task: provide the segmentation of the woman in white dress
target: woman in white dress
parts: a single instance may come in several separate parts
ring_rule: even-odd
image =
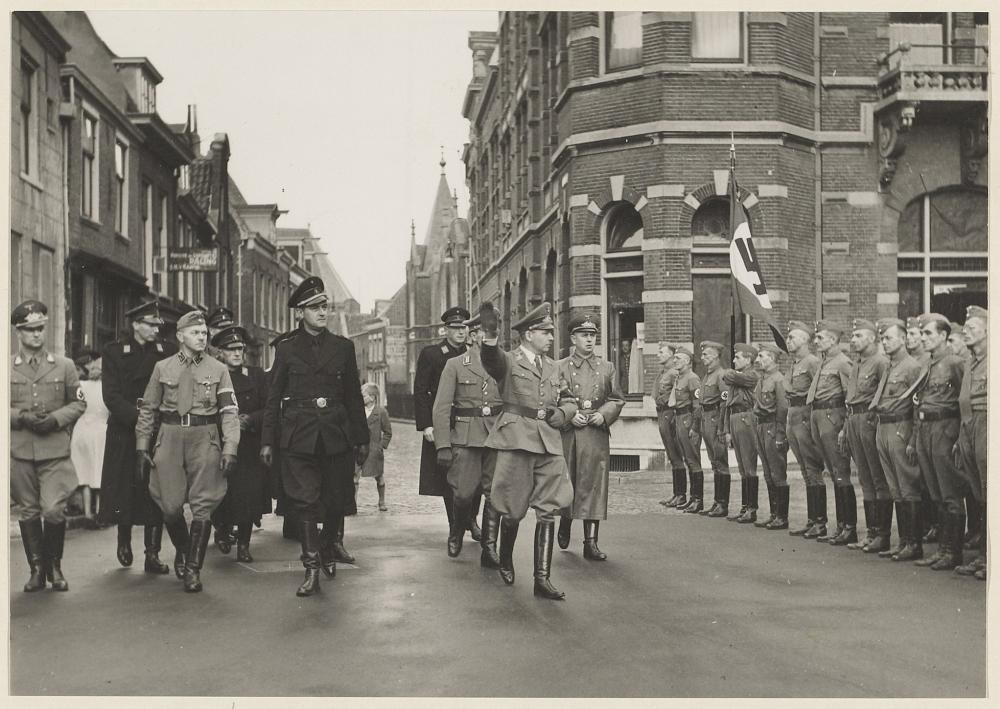
[[[85,365],[87,378],[79,383],[86,401],[86,411],[75,424],[71,440],[71,460],[75,468],[79,483],[82,488],[84,513],[88,519],[93,518],[93,510],[97,505],[96,493],[100,490],[107,424],[109,412],[104,403],[102,392],[101,373],[101,358],[97,357]],[[92,489],[95,493],[93,506],[90,499]]]

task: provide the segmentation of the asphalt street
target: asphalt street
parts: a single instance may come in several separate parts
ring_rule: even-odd
[[[446,522],[438,500],[415,496],[413,431],[400,425],[387,464],[390,512],[377,512],[372,481],[364,480],[357,517],[347,520],[346,546],[358,557],[355,567],[339,565],[336,580],[323,579],[321,596],[303,599],[294,596],[302,577],[297,544],[281,538],[280,519],[268,516],[252,540],[255,563],[241,565],[210,546],[200,594],[185,594],[174,575],[152,577],[141,572],[141,532],[135,530],[136,566],[123,570],[114,559],[115,530],[69,532],[63,565],[71,592],[21,593],[27,574],[19,539],[11,539],[11,692],[20,695],[348,696],[637,697],[982,697],[986,690],[986,584],[947,572],[935,572],[773,532],[664,510],[655,503],[670,490],[663,473],[624,474],[611,488],[611,516],[601,527],[601,546],[610,559],[601,564],[582,560],[579,522],[569,551],[555,551],[552,582],[568,594],[564,603],[532,597],[532,518],[523,523],[515,552],[517,580],[513,588],[479,566],[477,545],[469,543],[456,561],[445,556]]]

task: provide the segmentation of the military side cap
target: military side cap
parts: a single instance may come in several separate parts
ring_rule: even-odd
[[[220,329],[225,328],[235,323],[233,312],[224,306],[221,306],[216,308],[208,314],[206,321],[208,326],[214,329]]]
[[[48,321],[47,312],[47,308],[42,302],[35,300],[26,300],[12,310],[11,324],[17,328],[32,327],[42,325]]]
[[[736,343],[734,349],[734,353],[741,353],[749,356],[752,361],[758,354],[758,349],[754,345],[745,343]]]
[[[822,331],[828,331],[834,333],[838,338],[842,335],[843,331],[841,327],[832,321],[824,319],[825,320],[820,320],[815,323],[815,332],[818,333]]]
[[[472,331],[481,329],[481,316],[478,312],[476,314],[467,320],[463,323]]]
[[[288,307],[293,308],[299,308],[321,302],[327,301],[328,297],[325,290],[325,285],[321,278],[314,276],[310,276],[304,280],[293,292],[288,301]]]
[[[707,348],[715,349],[720,356],[725,350],[724,346],[720,343],[713,341],[706,341],[708,340],[700,342],[699,349],[703,350]]]
[[[231,325],[221,330],[212,338],[211,342],[212,346],[219,348],[227,348],[231,347],[235,344],[241,344],[246,345],[250,339],[248,333],[243,327],[236,325]]]
[[[775,359],[783,352],[776,344],[768,342],[764,342],[757,345],[759,352],[767,352],[771,354]]]
[[[925,313],[919,316],[918,321],[920,328],[932,322],[936,323],[940,326],[946,326],[950,328],[950,321],[943,315],[936,313]]]
[[[149,300],[125,312],[125,317],[131,321],[140,321],[149,324],[162,325],[163,321],[159,312],[159,304],[157,300]]]
[[[570,321],[569,326],[570,333],[581,332],[588,332],[597,333],[599,319],[595,314],[589,313],[586,313],[576,316]]]
[[[920,318],[918,317],[911,316],[906,319],[905,325],[906,329],[920,329]]]
[[[987,309],[975,305],[967,306],[966,315],[966,321],[975,318],[981,319],[985,322],[988,322],[988,313]]]
[[[866,329],[872,331],[873,333],[877,331],[876,325],[870,320],[862,318],[854,318],[851,323],[852,331],[855,330]]]
[[[953,321],[949,323],[951,330],[951,335],[960,334],[964,331],[964,326],[957,323]]]
[[[686,355],[689,359],[693,359],[693,355],[691,350],[684,346],[679,346],[675,348],[675,355],[681,354]]]
[[[882,335],[892,327],[897,326],[905,331],[906,327],[906,323],[902,320],[897,318],[882,318],[877,321],[878,334]]]
[[[275,348],[281,343],[287,340],[292,339],[299,331],[296,329],[294,329],[280,334],[270,341],[269,346]]]
[[[470,318],[470,314],[468,310],[459,306],[455,306],[448,309],[442,314],[441,319],[443,323],[448,326],[452,326],[461,327],[465,326],[465,321]]]
[[[788,330],[789,334],[792,330],[799,330],[803,332],[808,335],[812,334],[811,328],[804,322],[796,320],[791,320],[788,324]]]
[[[545,302],[540,305],[530,312],[523,318],[512,325],[513,329],[519,332],[531,330],[554,330],[554,324],[551,313],[551,303]]]
[[[177,321],[176,328],[179,331],[185,328],[195,326],[206,324],[204,313],[199,310],[193,310],[181,316]]]

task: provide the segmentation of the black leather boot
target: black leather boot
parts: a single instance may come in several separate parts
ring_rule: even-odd
[[[216,546],[222,554],[227,555],[230,553],[233,544],[235,540],[232,534],[231,526],[220,522],[215,525],[214,540]]]
[[[931,570],[951,570],[963,563],[963,554],[966,522],[966,518],[963,512],[949,513],[947,518],[948,522],[947,533],[944,546],[945,552],[941,558],[931,566]]]
[[[458,556],[461,552],[466,530],[468,513],[464,505],[456,501],[453,507],[453,520],[449,526],[449,534],[447,540],[447,553],[449,557],[454,558]]]
[[[739,510],[727,516],[727,521],[737,521],[745,512],[747,508],[748,480],[746,477],[741,476],[740,480],[741,496],[741,505]]]
[[[299,541],[299,526],[295,516],[290,510],[286,510],[283,517],[282,534],[284,539]]]
[[[187,556],[190,545],[190,540],[186,523],[183,517],[180,517],[175,520],[170,522],[163,522],[172,544],[175,548],[174,571],[178,579],[183,580],[185,576],[185,569]]]
[[[922,527],[926,530],[922,540],[923,544],[931,544],[938,541],[939,523],[942,518],[940,503],[929,498],[929,497],[922,501],[922,508],[924,516]]]
[[[596,561],[605,561],[608,556],[598,548],[599,520],[583,520],[584,531],[583,554],[584,559]]]
[[[334,561],[341,563],[355,564],[355,557],[347,552],[343,542],[344,540],[345,518],[343,514],[335,514],[328,518],[333,524],[333,529],[335,535],[330,546],[333,556]]]
[[[847,544],[847,548],[854,550],[864,550],[874,539],[880,532],[878,519],[875,510],[875,500],[864,500],[863,504],[866,526],[866,532],[864,537],[855,542]]]
[[[512,558],[513,550],[518,531],[519,522],[506,517],[502,517],[500,525],[499,554],[499,562],[498,571],[505,584],[512,585],[515,579],[515,575]]]
[[[453,493],[451,488],[446,486],[444,493],[442,496],[443,503],[445,507],[449,526],[454,522],[454,508]]]
[[[46,575],[44,565],[45,555],[43,529],[42,521],[39,516],[30,520],[19,522],[22,542],[30,570],[30,578],[23,588],[24,592],[33,592],[46,589]]]
[[[248,521],[244,521],[238,525],[237,536],[237,547],[236,562],[252,563],[254,560],[249,550],[250,541],[252,530],[252,523]]]
[[[844,485],[841,490],[842,498],[842,509],[844,516],[844,526],[839,534],[828,542],[835,546],[844,546],[849,543],[857,541],[857,516],[856,495],[853,485]]]
[[[904,550],[906,544],[906,539],[909,537],[910,531],[907,527],[908,522],[903,508],[905,504],[903,501],[895,501],[894,504],[897,523],[898,539],[896,547],[877,552],[880,558],[890,558]]]
[[[922,540],[923,529],[922,525],[923,515],[922,503],[918,501],[903,501],[900,510],[903,521],[902,527],[906,530],[905,544],[902,550],[891,557],[892,561],[913,561],[922,559],[923,555]]]
[[[759,477],[750,477],[746,479],[747,485],[747,492],[746,509],[736,521],[741,524],[746,524],[755,523],[757,519],[757,514],[759,494]]]
[[[891,546],[891,529],[893,513],[893,500],[876,500],[874,504],[877,523],[878,525],[878,533],[863,550],[867,554],[883,553],[889,550]]]
[[[302,552],[300,558],[305,569],[305,576],[303,582],[296,591],[296,595],[300,597],[312,596],[320,591],[320,570],[321,562],[319,550],[319,535],[317,529],[317,523],[313,521],[302,521],[299,525],[299,536]]]
[[[200,578],[200,573],[209,541],[211,530],[211,520],[193,520],[190,527],[190,544],[185,565],[184,590],[189,593],[200,592],[203,588]]]
[[[949,522],[949,516],[942,513],[938,509],[937,523],[939,528],[936,534],[938,541],[938,547],[934,554],[925,557],[915,562],[915,565],[921,567],[930,567],[939,561],[947,555],[946,548],[948,542]]]
[[[964,536],[964,549],[978,549],[979,542],[980,504],[970,493],[966,495],[964,499],[966,512],[966,517],[968,529]]]
[[[808,531],[803,534],[804,539],[818,539],[827,535],[827,490],[825,482],[815,487],[815,506],[813,514],[815,515],[815,523]]]
[[[705,506],[702,510],[697,513],[701,516],[707,516],[718,509],[719,505],[719,491],[720,487],[719,478],[720,477],[718,473],[713,471],[713,491],[714,498],[711,506]]]
[[[686,470],[683,468],[674,468],[672,471],[672,497],[667,500],[661,501],[660,504],[669,507],[676,507],[685,505],[687,500],[686,493]]]
[[[715,503],[712,508],[705,514],[709,517],[715,518],[722,517],[727,517],[730,494],[731,476],[727,474],[715,473],[714,485]]]
[[[766,529],[771,530],[783,530],[788,528],[788,511],[790,495],[790,487],[788,485],[775,487],[774,492],[777,510],[775,515],[771,522],[766,525]]]
[[[534,595],[553,600],[564,600],[565,594],[554,587],[550,582],[551,560],[554,544],[554,522],[536,522],[534,545]]]
[[[826,534],[816,537],[817,542],[828,543],[842,533],[844,528],[844,515],[843,492],[843,487],[835,484],[833,487],[834,495],[836,520],[837,524],[834,531],[830,531]]]
[[[53,591],[68,591],[69,587],[61,570],[61,559],[63,554],[66,522],[55,524],[45,521],[43,531],[44,563],[47,579],[51,584]]]
[[[130,567],[133,562],[133,552],[131,546],[131,533],[132,527],[128,524],[118,524],[117,529],[117,544],[116,557],[121,566],[126,567]]]
[[[499,557],[497,551],[497,543],[499,534],[500,516],[487,499],[483,505],[482,524],[482,539],[480,543],[481,549],[481,568],[499,569]]]
[[[563,516],[561,516],[560,519],[557,537],[557,542],[560,549],[565,550],[568,548],[571,540],[571,534],[572,518]]]
[[[700,512],[703,508],[703,498],[704,476],[703,471],[693,471],[690,473],[691,481],[690,490],[691,494],[688,503],[682,507],[678,506],[683,512],[692,514]]]
[[[766,519],[762,519],[754,523],[755,527],[764,528],[774,520],[776,515],[776,505],[774,488],[771,482],[765,480],[769,503],[769,515]]]
[[[794,536],[802,536],[811,529],[815,522],[815,508],[816,486],[807,484],[806,489],[807,515],[807,519],[803,527],[789,528],[789,535]]]
[[[481,499],[481,494],[476,494],[473,504],[468,508],[467,513],[468,520],[467,529],[470,533],[472,540],[478,543],[481,542],[481,537],[482,531],[477,521]]]
[[[147,524],[144,528],[144,570],[146,573],[161,574],[168,574],[170,570],[169,566],[165,564],[160,560],[158,555],[161,549],[163,528],[162,524]]]
[[[317,531],[316,540],[316,550],[319,557],[320,567],[324,574],[329,578],[334,578],[336,574],[336,561],[332,546],[337,534],[337,530],[332,520],[324,521],[322,532]],[[301,532],[303,525],[299,524],[297,531],[297,535],[301,541]],[[312,523],[314,527],[317,523]]]
[[[980,538],[980,543],[977,554],[974,560],[967,565],[956,567],[955,571],[961,575],[970,575],[985,581],[987,564],[987,536],[984,532]],[[980,505],[980,512],[982,516],[982,520],[981,524],[985,527],[987,518],[986,511],[986,504],[985,502]]]

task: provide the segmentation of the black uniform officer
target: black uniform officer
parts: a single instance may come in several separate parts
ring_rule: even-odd
[[[304,279],[287,303],[303,319],[298,334],[278,345],[263,422],[260,456],[265,465],[272,466],[275,447],[280,451],[282,480],[288,503],[298,514],[305,579],[296,595],[309,596],[319,591],[319,568],[332,578],[337,560],[353,561],[343,548],[343,516],[356,513],[353,478],[355,463],[361,466],[368,454],[369,434],[361,392],[354,347],[350,340],[330,333],[326,328],[329,301],[323,281],[318,276]],[[317,533],[317,524],[323,522],[322,540]]]
[[[131,532],[133,524],[144,525],[145,572],[167,574],[170,568],[159,560],[163,528],[162,512],[152,500],[147,486],[136,484],[134,473],[136,451],[135,428],[139,414],[139,404],[156,363],[177,353],[177,345],[157,340],[159,326],[163,324],[156,300],[140,303],[125,314],[131,325],[131,335],[124,341],[107,344],[102,353],[103,368],[102,379],[103,398],[109,413],[101,486],[101,502],[98,518],[100,524],[118,524],[117,558],[120,564],[127,567],[132,564]]]
[[[265,468],[271,497],[275,500],[274,511],[275,515],[283,518],[282,532],[285,539],[299,541],[298,522],[295,512],[288,503],[285,495],[280,472],[280,453],[276,448],[272,453],[273,462],[270,468]],[[298,331],[297,328],[281,334],[272,339],[269,345],[275,352],[278,344],[294,337]],[[272,366],[265,371],[266,379],[268,386],[272,380],[273,364],[274,360],[272,355]]]
[[[267,397],[267,376],[261,368],[243,364],[246,346],[250,338],[245,328],[234,325],[219,331],[211,340],[224,364],[228,366],[239,410],[240,436],[235,472],[229,477],[226,496],[216,512],[222,528],[227,530],[237,526],[237,562],[252,562],[249,545],[253,523],[260,521],[262,515],[271,511],[271,497],[266,486],[266,471],[259,458],[260,436]]]
[[[424,347],[419,354],[414,375],[414,409],[416,429],[423,435],[419,481],[419,495],[442,496],[445,506],[450,528],[454,525],[454,511],[453,492],[445,475],[440,473],[437,464],[437,449],[434,441],[433,408],[442,372],[447,361],[466,352],[467,327],[464,322],[470,319],[470,313],[465,309],[457,306],[448,309],[440,317],[446,328],[446,337],[441,342]],[[465,528],[470,530],[473,540],[478,542],[481,538],[480,529],[476,522],[481,496],[477,494],[468,508],[468,518]]]
[[[206,315],[206,325],[208,329],[209,344],[206,349],[207,353],[214,358],[225,363],[219,348],[213,344],[214,337],[221,331],[235,324],[233,312],[224,306],[218,306]],[[216,545],[222,553],[228,554],[235,539],[232,527],[224,525],[221,521],[225,515],[224,503],[216,511],[212,517],[212,521],[214,529],[214,540]]]

